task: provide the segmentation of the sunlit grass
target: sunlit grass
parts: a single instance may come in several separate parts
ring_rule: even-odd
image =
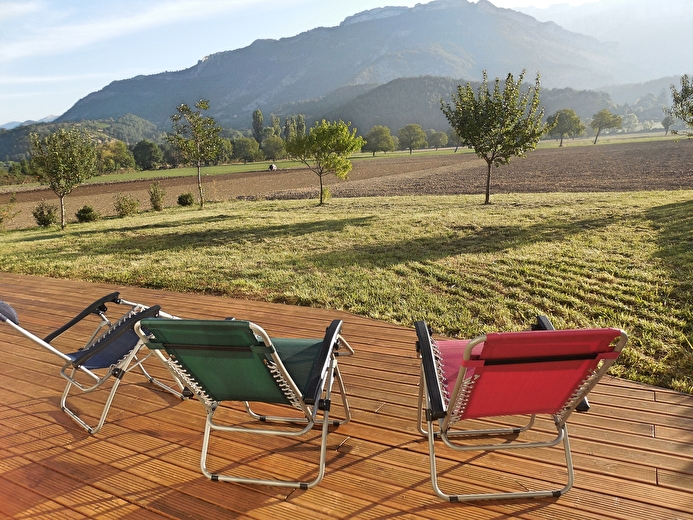
[[[320,208],[314,201],[239,201],[211,204],[204,210],[179,208],[89,224],[71,224],[65,231],[33,229],[0,233],[0,271],[42,275],[337,309],[408,326],[423,318],[440,334],[467,337],[494,330],[527,329],[537,314],[546,314],[557,328],[609,326],[624,328],[632,340],[612,373],[626,378],[693,393],[693,191],[629,193],[494,195],[493,205],[479,205],[478,196],[412,197],[334,199]]]

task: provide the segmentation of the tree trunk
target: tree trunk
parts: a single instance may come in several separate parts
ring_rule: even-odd
[[[319,175],[319,192],[320,190],[319,197],[319,205],[323,205],[323,179],[322,175]]]
[[[60,202],[61,216],[61,229],[65,229],[66,225],[65,213],[64,196],[65,195],[61,195],[59,198]]]
[[[490,186],[491,174],[492,162],[488,161],[487,162],[488,169],[487,173],[486,194],[485,200],[485,204],[490,204]]]
[[[601,127],[597,132],[595,136],[595,139],[593,144],[596,144],[597,142],[597,140],[601,130]]]
[[[198,181],[198,186],[200,201],[200,209],[204,209],[204,195],[202,186],[201,175],[201,165],[198,161],[197,165]]]

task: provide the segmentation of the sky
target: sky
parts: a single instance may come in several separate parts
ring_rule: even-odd
[[[365,10],[392,5],[410,7],[430,0],[351,0],[347,2],[318,0],[0,0],[0,125],[61,115],[82,98],[116,80],[189,68],[207,55],[248,46],[257,39],[290,37],[320,26],[328,27],[338,25],[344,18]],[[577,5],[597,0],[490,0],[497,7],[511,8],[531,6],[544,7],[559,3]]]

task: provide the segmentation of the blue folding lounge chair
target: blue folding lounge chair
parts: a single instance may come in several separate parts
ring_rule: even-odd
[[[90,433],[97,433],[103,425],[120,382],[124,374],[137,367],[150,382],[182,399],[192,395],[178,380],[174,379],[180,391],[173,388],[152,377],[146,370],[142,363],[153,354],[165,363],[165,357],[159,352],[149,352],[140,360],[137,356],[143,345],[133,330],[134,325],[142,318],[157,316],[162,312],[159,306],[148,307],[121,299],[117,291],[99,299],[88,306],[71,320],[43,338],[39,338],[19,325],[19,321],[16,311],[8,304],[0,301],[0,321],[6,323],[21,334],[62,359],[64,363],[59,374],[66,379],[67,383],[60,402],[61,409],[86,430]],[[114,380],[100,416],[93,427],[68,406],[68,397],[72,388],[88,393],[98,389],[113,377]],[[67,354],[59,349],[52,343],[62,336],[62,342],[73,341],[88,329],[90,331],[96,320],[95,328],[81,348]],[[118,319],[112,322],[107,316],[108,309],[107,304],[125,305],[127,311]]]
[[[418,431],[428,437],[431,480],[435,493],[440,497],[451,502],[490,499],[546,497],[559,497],[573,486],[574,474],[566,421],[616,359],[627,341],[626,332],[611,328],[570,330],[554,330],[548,323],[543,325],[540,318],[538,330],[503,333],[490,333],[471,340],[433,340],[425,321],[416,322],[417,349],[421,358],[421,382],[419,388],[417,421]],[[520,491],[449,494],[441,489],[436,461],[435,442],[439,438],[449,449],[464,451],[487,451],[520,448],[541,448],[555,446],[562,442],[567,472],[567,484],[561,489],[536,490],[541,484],[523,483]],[[557,437],[546,440],[524,440],[519,436],[533,427],[536,414],[548,414],[557,428]],[[513,415],[530,415],[529,421],[524,425],[484,429],[465,428],[463,421],[490,418],[501,424],[509,424]],[[470,439],[499,436],[516,437],[494,444],[474,444]],[[446,471],[446,487],[451,487],[450,471]]]
[[[200,463],[202,473],[211,480],[298,488],[306,489],[317,485],[324,476],[328,427],[346,423],[350,419],[350,415],[346,392],[337,363],[337,355],[353,355],[353,351],[341,335],[342,321],[333,320],[322,339],[271,338],[261,327],[249,321],[233,320],[171,320],[160,318],[145,318],[135,329],[149,349],[163,349],[167,352],[170,366],[205,406],[207,413]],[[218,474],[206,468],[211,431],[242,433],[254,435],[288,436],[295,437],[308,433],[315,424],[321,424],[322,430],[317,476],[311,481],[301,480],[267,479]],[[215,423],[215,415],[224,401],[243,402],[251,417],[260,421],[257,427]],[[268,403],[287,406],[294,411],[293,415],[279,417],[259,415],[251,409],[251,403]],[[345,415],[343,420],[329,422],[332,386],[335,378],[338,384]]]

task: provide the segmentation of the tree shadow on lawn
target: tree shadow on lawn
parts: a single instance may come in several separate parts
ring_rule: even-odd
[[[371,216],[331,220],[263,226],[245,226],[241,223],[238,227],[216,228],[212,226],[215,222],[227,222],[232,218],[225,215],[219,215],[215,217],[208,217],[181,222],[125,227],[116,230],[121,233],[151,231],[160,231],[162,233],[123,238],[119,240],[109,240],[107,246],[90,249],[91,254],[108,253],[114,251],[126,254],[130,252],[143,254],[178,249],[182,247],[203,247],[245,242],[261,242],[278,237],[299,237],[323,232],[338,233],[351,226],[367,226],[377,217]],[[180,232],[180,227],[199,223],[209,225],[205,229],[192,231]],[[95,231],[94,234],[102,234],[102,231]]]
[[[650,209],[645,215],[654,224],[659,227],[658,241],[659,251],[657,255],[669,271],[671,280],[675,282],[676,286],[671,288],[670,299],[674,299],[687,323],[684,332],[693,344],[693,200],[684,202],[669,204]]]
[[[371,245],[355,246],[348,250],[313,255],[312,260],[323,267],[336,267],[353,264],[386,267],[406,262],[428,262],[462,254],[478,254],[499,253],[533,244],[559,242],[572,235],[613,225],[618,220],[613,217],[572,221],[551,220],[529,226],[522,225],[470,226],[459,226],[450,228],[455,234],[449,232],[419,237],[392,243],[379,243]]]

